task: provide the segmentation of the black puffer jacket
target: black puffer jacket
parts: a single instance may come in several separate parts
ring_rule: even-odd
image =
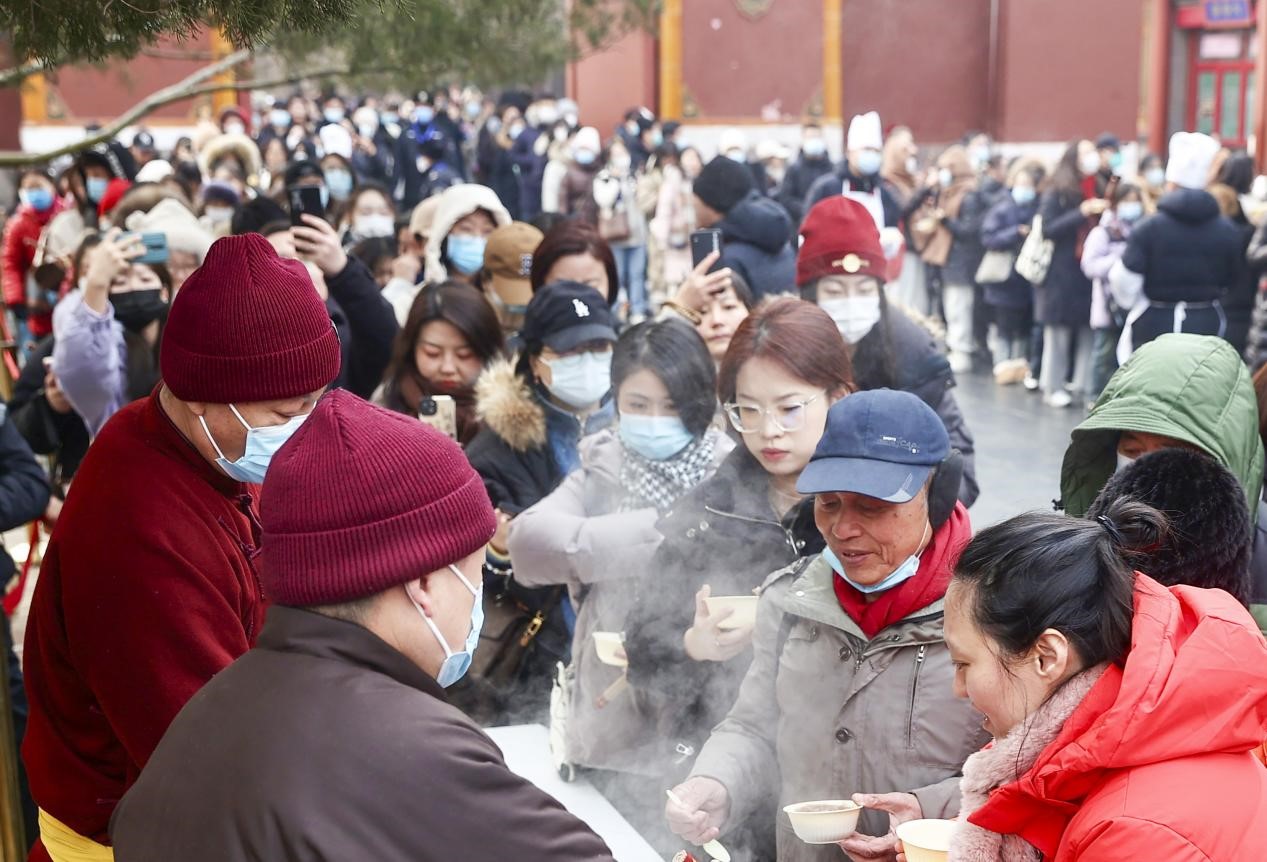
[[[757,300],[767,296],[795,291],[796,256],[790,244],[793,233],[793,225],[786,211],[778,203],[752,191],[748,196],[735,205],[716,226],[722,233],[722,256],[713,269],[731,268],[743,276]]]
[[[861,391],[884,388],[899,389],[914,394],[935,411],[942,420],[948,434],[951,447],[962,453],[964,470],[958,499],[969,508],[980,494],[975,474],[975,442],[953,393],[956,381],[945,354],[937,340],[929,331],[893,307],[888,306],[880,323],[858,343],[853,358],[855,381]]]
[[[341,341],[342,363],[333,387],[346,389],[363,398],[369,399],[382,381],[385,370],[391,359],[392,348],[399,326],[392,306],[384,299],[372,274],[364,264],[350,256],[342,272],[326,279],[330,297],[327,308]]]
[[[629,681],[666,740],[666,757],[679,741],[698,747],[733,704],[753,654],[749,650],[726,663],[696,662],[686,655],[682,636],[693,624],[696,592],[707,583],[714,596],[750,595],[768,576],[804,556],[820,553],[825,543],[814,524],[812,500],[805,501],[780,522],[768,501],[769,476],[742,444],[727,457],[713,477],[682,498],[658,526],[664,538],[651,563],[626,622],[626,651],[629,657]]]
[[[1149,300],[1166,303],[1187,302],[1207,302],[1223,298],[1242,277],[1246,264],[1242,238],[1233,223],[1223,216],[1214,197],[1204,190],[1179,189],[1166,195],[1159,201],[1157,213],[1141,222],[1131,233],[1121,262],[1127,269],[1144,276],[1144,294]]]
[[[87,428],[82,418],[75,412],[61,413],[54,410],[46,398],[44,359],[51,356],[55,345],[54,336],[50,335],[39,342],[23,367],[8,405],[9,422],[15,426],[34,452],[51,458],[55,480],[59,483],[67,482],[73,477],[87,450],[90,442]]]
[[[794,163],[788,168],[776,198],[784,207],[795,224],[800,224],[805,214],[804,206],[806,198],[814,184],[823,176],[833,172],[834,164],[828,155],[815,159],[809,158],[802,153]]]

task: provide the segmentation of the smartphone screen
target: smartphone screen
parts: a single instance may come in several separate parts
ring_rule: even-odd
[[[292,225],[297,226],[303,225],[302,215],[307,214],[325,219],[325,208],[322,202],[321,188],[313,186],[304,186],[302,187],[288,187],[287,192],[290,208]]]
[[[452,396],[442,395],[437,395],[423,398],[419,406],[419,419],[423,422],[430,425],[455,440],[457,439],[456,410],[456,404]]]
[[[721,249],[721,231],[714,228],[693,231],[690,236],[690,244],[692,259],[692,266],[696,267],[710,254]]]

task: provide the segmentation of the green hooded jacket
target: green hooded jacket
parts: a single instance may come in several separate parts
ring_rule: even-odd
[[[1122,431],[1146,432],[1186,441],[1218,460],[1237,477],[1244,489],[1251,518],[1256,516],[1263,481],[1264,459],[1256,397],[1248,370],[1230,343],[1216,337],[1169,333],[1140,348],[1110,381],[1086,419],[1073,432],[1062,466],[1061,489],[1065,512],[1082,518],[1115,470],[1117,442]]]

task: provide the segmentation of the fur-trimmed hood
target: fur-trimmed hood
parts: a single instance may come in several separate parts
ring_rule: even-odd
[[[229,155],[236,156],[246,169],[248,179],[252,184],[259,175],[262,168],[262,160],[259,148],[251,138],[244,134],[221,134],[209,140],[200,151],[198,156],[199,168],[205,177],[211,177],[213,166],[222,158]]]
[[[476,383],[476,416],[483,425],[503,439],[509,447],[517,452],[525,452],[545,446],[548,440],[545,410],[533,392],[530,383],[514,373],[518,358],[493,360],[485,369]]]

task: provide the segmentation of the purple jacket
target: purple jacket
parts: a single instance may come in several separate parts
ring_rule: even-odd
[[[113,307],[108,304],[104,313],[98,313],[86,305],[81,290],[75,290],[62,299],[54,309],[53,324],[55,343],[53,354],[53,371],[68,400],[87,426],[90,437],[94,438],[109,419],[130,400],[127,393],[127,348],[122,325],[115,320]]]

